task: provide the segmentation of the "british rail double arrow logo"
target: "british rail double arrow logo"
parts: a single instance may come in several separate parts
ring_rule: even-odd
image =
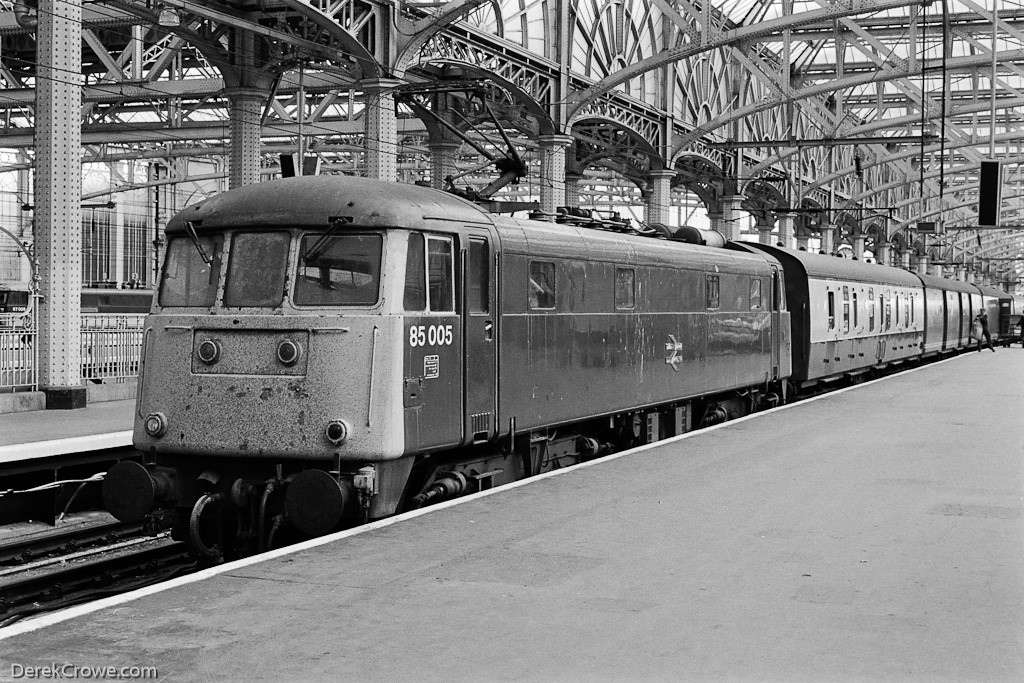
[[[674,371],[679,371],[679,366],[682,361],[680,354],[682,350],[682,343],[676,340],[673,334],[668,336],[670,341],[665,344],[666,356],[665,363],[671,365]]]

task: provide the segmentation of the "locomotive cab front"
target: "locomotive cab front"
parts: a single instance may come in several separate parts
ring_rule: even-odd
[[[169,527],[186,536],[201,555],[221,556],[211,539],[236,538],[234,555],[269,546],[278,530],[312,537],[342,526],[392,514],[416,492],[407,491],[415,454],[467,444],[495,435],[495,382],[493,257],[492,232],[477,207],[453,198],[440,205],[433,191],[407,186],[399,198],[394,186],[353,178],[316,177],[273,181],[234,190],[183,210],[167,224],[168,241],[159,292],[145,328],[133,440],[144,461],[118,463],[106,476],[102,490],[108,509],[122,520],[146,520],[152,529]],[[466,356],[487,367],[464,399]],[[473,331],[473,343],[464,343],[467,331]]]

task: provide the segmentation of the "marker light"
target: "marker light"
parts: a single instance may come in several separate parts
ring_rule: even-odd
[[[329,441],[336,446],[341,445],[347,439],[349,430],[347,424],[341,420],[335,420],[328,423],[325,433]]]
[[[284,365],[294,365],[298,360],[301,354],[301,348],[297,343],[289,339],[285,339],[278,344],[277,351],[277,359]]]
[[[167,429],[167,420],[164,414],[158,412],[149,414],[145,419],[144,424],[144,428],[147,434],[152,437],[159,437],[166,433]]]
[[[219,359],[220,353],[220,346],[218,342],[214,340],[205,340],[198,345],[197,354],[199,360],[208,365],[212,365]]]

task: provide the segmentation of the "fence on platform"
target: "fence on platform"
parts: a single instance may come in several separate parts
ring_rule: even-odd
[[[36,347],[37,328],[35,316],[31,314],[15,313],[2,313],[0,317],[0,391],[25,390],[33,390],[37,388],[38,381],[37,376]]]
[[[82,384],[117,382],[136,377],[138,374],[145,314],[83,314],[81,330],[82,357]]]
[[[81,383],[86,384],[122,382],[138,376],[145,314],[82,314],[81,329]],[[38,327],[35,315],[31,314],[0,314],[0,391],[29,391],[38,389],[38,360],[37,353]]]

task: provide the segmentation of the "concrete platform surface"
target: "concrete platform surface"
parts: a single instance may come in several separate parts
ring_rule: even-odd
[[[83,409],[39,411],[0,414],[0,446],[14,446],[39,442],[128,431],[132,430],[135,400],[125,400],[91,403]]]
[[[1024,350],[1011,349],[960,358],[482,496],[266,559],[225,565],[204,578],[178,581],[174,588],[126,600],[0,631],[0,679],[16,666],[153,666],[162,680],[283,680],[422,681],[931,680],[1024,681],[1024,391]]]

